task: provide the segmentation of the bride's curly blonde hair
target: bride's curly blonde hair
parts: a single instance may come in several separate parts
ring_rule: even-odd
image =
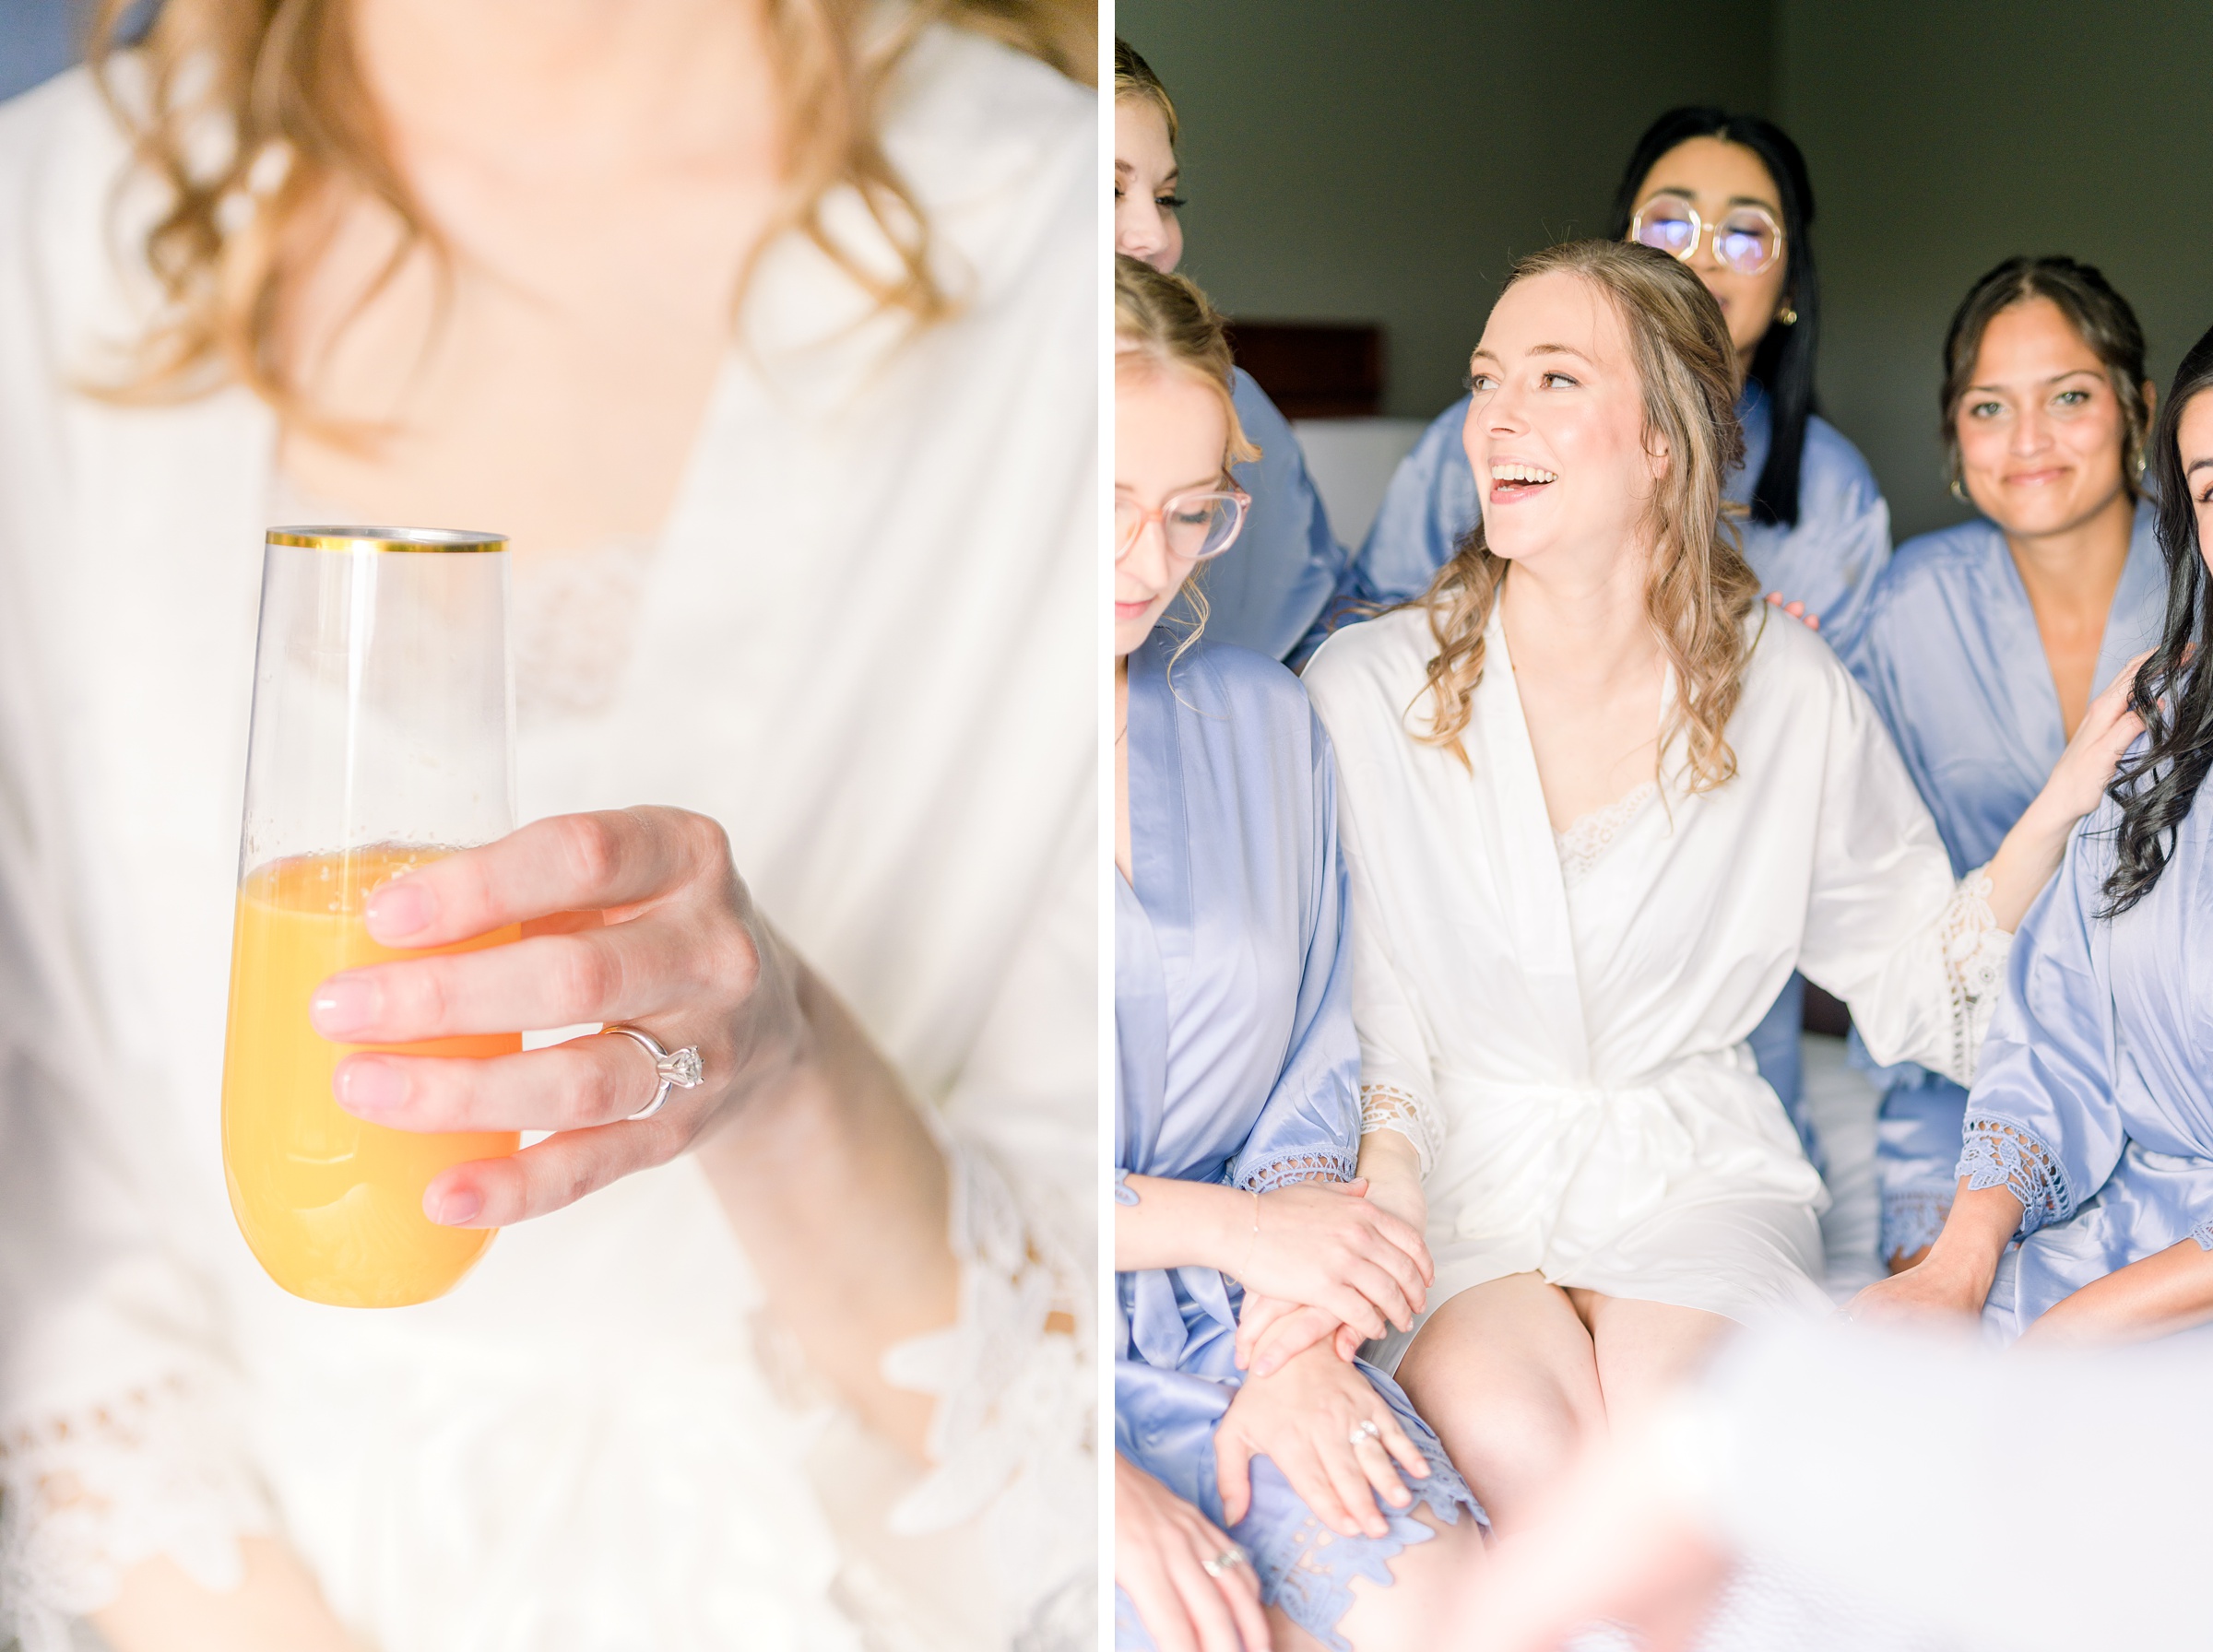
[[[1739,699],[1750,644],[1745,622],[1760,592],[1732,525],[1723,522],[1722,478],[1743,459],[1734,349],[1719,304],[1687,266],[1660,252],[1627,242],[1583,240],[1549,248],[1516,262],[1507,285],[1557,272],[1575,274],[1604,293],[1623,321],[1642,393],[1647,447],[1670,455],[1646,519],[1653,545],[1647,608],[1678,685],[1660,745],[1663,755],[1683,736],[1687,788],[1694,793],[1721,785],[1736,772],[1724,732]],[[1461,741],[1484,668],[1485,631],[1509,563],[1488,548],[1480,517],[1421,598],[1438,652],[1428,664],[1429,727],[1419,738],[1467,758]]]
[[[136,163],[166,188],[168,207],[145,234],[144,259],[161,292],[162,312],[118,383],[100,387],[112,400],[160,401],[195,395],[226,380],[243,384],[286,414],[308,415],[295,372],[284,354],[281,321],[289,296],[325,247],[331,219],[315,208],[337,182],[381,204],[397,229],[394,248],[358,312],[420,248],[440,256],[443,246],[395,158],[353,49],[349,0],[165,0],[124,78],[115,74],[136,0],[97,0],[87,53],[99,84],[133,141]],[[1019,45],[1082,79],[1095,80],[1095,23],[1067,0],[914,0],[887,12],[867,0],[764,0],[767,31],[787,120],[785,199],[753,256],[787,230],[806,234],[880,303],[927,325],[950,313],[951,301],[931,272],[929,227],[880,142],[883,104],[894,73],[927,24],[943,18]],[[824,203],[840,185],[853,189],[893,253],[890,261],[844,243],[824,220]]]

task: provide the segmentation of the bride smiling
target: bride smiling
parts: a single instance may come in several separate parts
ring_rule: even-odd
[[[2012,927],[2058,861],[2067,826],[2092,804],[2133,725],[2114,702],[2094,710],[2060,768],[2073,816],[2041,811],[1957,886],[1934,827],[1867,701],[1817,635],[1768,608],[1722,516],[1721,481],[1740,455],[1730,340],[1720,309],[1693,274],[1663,254],[1628,243],[1582,241],[1520,263],[1474,352],[1464,443],[1481,490],[1482,519],[1422,600],[1333,637],[1304,678],[1338,754],[1366,1134],[1358,1165],[1375,1201],[1424,1227],[1437,1269],[1426,1316],[1380,1351],[1504,1530],[1512,1530],[1581,1441],[1651,1403],[1727,1324],[1822,1310],[1821,1183],[1743,1042],[1793,968],[1844,999],[1876,1055],[1970,1076]]]

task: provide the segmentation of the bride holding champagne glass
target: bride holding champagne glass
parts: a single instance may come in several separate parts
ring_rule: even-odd
[[[1094,880],[1095,102],[941,4],[862,14],[834,0],[669,0],[611,10],[394,0],[179,1],[127,52],[104,8],[91,65],[0,109],[0,564],[12,677],[0,778],[31,820],[30,967],[83,1014],[46,1033],[69,1126],[6,1174],[41,1182],[44,1228],[0,1303],[0,1635],[50,1652],[87,1616],[117,1649],[850,1646],[889,1624],[918,1645],[1081,1645],[1091,1631],[1095,884]],[[455,1163],[427,1183],[420,1220],[456,1233],[511,1228],[444,1299],[369,1315],[297,1300],[256,1268],[226,1208],[217,1119],[263,533],[269,524],[430,523],[511,537],[519,830],[363,892],[367,936],[404,956],[321,981],[308,1013],[335,1044],[506,1039],[510,1052],[467,1062],[364,1049],[337,1064],[333,1102],[350,1118],[404,1132],[523,1132],[521,1150]],[[518,1032],[634,1028],[515,1051]],[[444,950],[513,926],[510,944]]]

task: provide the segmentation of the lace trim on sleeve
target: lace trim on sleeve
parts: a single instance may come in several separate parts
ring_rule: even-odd
[[[1355,1154],[1340,1150],[1302,1154],[1284,1158],[1248,1172],[1235,1185],[1243,1192],[1264,1193],[1308,1181],[1344,1182],[1352,1180],[1357,1174]]]
[[[951,1180],[950,1241],[960,1269],[958,1318],[952,1326],[893,1345],[882,1357],[883,1376],[894,1386],[936,1397],[925,1449],[933,1468],[889,1511],[888,1527],[904,1536],[941,1531],[981,1514],[988,1545],[1012,1600],[1026,1617],[1044,1611],[1071,1587],[1085,1590],[1095,1562],[1095,1289],[1088,1267],[1056,1238],[1048,1223],[1028,1219],[1000,1167],[972,1143],[955,1140],[946,1146]]]
[[[238,1458],[225,1452],[213,1401],[181,1376],[131,1390],[77,1413],[14,1421],[0,1436],[0,1646],[18,1637],[23,1652],[68,1652],[74,1644],[68,1622],[113,1603],[126,1571],[144,1560],[166,1553],[202,1587],[219,1591],[237,1588],[243,1577],[238,1538],[272,1528],[267,1504]]]
[[[1970,1191],[2003,1186],[2021,1202],[2024,1210],[2017,1234],[2024,1238],[2044,1225],[2065,1221],[2073,1213],[2074,1202],[2057,1155],[2030,1133],[2009,1122],[1970,1116],[1965,1126],[1965,1147],[1957,1173],[1967,1179]]]
[[[2213,1217],[2210,1217],[2192,1229],[2188,1236],[2196,1242],[2202,1250],[2213,1252]]]
[[[1399,1134],[1410,1140],[1416,1150],[1419,1171],[1425,1180],[1430,1174],[1438,1146],[1442,1142],[1444,1132],[1434,1106],[1425,1100],[1392,1085],[1365,1083],[1361,1088],[1361,1128],[1364,1136],[1386,1130]]]
[[[1939,922],[1937,935],[1949,991],[1953,1060],[1949,1076],[1961,1084],[1970,1086],[1987,1027],[2003,995],[2006,965],[2011,948],[2012,933],[2000,928],[1987,901],[1994,886],[1985,867],[1978,867],[1960,879]]]

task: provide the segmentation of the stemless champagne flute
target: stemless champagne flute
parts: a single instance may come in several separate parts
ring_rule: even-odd
[[[365,901],[379,885],[444,853],[497,839],[515,826],[512,671],[507,631],[508,553],[500,536],[416,529],[312,527],[270,530],[265,553],[222,1097],[223,1152],[231,1207],[251,1250],[277,1284],[312,1301],[348,1306],[394,1306],[427,1301],[452,1288],[489,1245],[493,1231],[439,1227],[422,1212],[427,1183],[451,1164],[515,1152],[516,1133],[408,1133],[360,1120],[336,1105],[332,1074],[353,1046],[323,1040],[308,1021],[312,992],[334,972],[421,953],[382,947],[366,931]],[[405,1054],[482,1057],[518,1051],[521,1036],[510,1032],[388,1046]],[[517,938],[512,926],[432,951],[467,951]]]

